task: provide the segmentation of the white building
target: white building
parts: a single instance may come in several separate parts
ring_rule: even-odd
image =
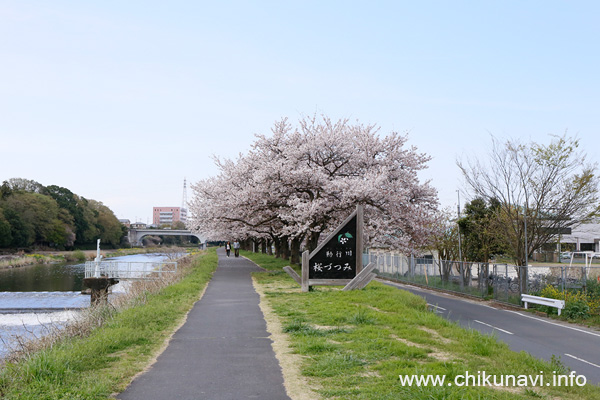
[[[600,252],[600,223],[593,223],[589,224],[583,224],[573,228],[571,234],[567,235],[561,235],[560,240],[561,244],[565,244],[567,243],[575,245],[574,250],[577,251],[587,251]]]

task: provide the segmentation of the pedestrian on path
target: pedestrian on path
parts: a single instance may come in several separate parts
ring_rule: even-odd
[[[229,257],[230,256],[231,246],[230,242],[228,241],[225,246],[227,257]]]
[[[240,244],[238,240],[236,238],[236,240],[233,244],[234,251],[235,255],[235,257],[239,257]]]

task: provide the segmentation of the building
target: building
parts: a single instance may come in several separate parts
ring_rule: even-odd
[[[600,223],[590,223],[588,224],[582,224],[573,228],[571,234],[560,236],[560,242],[562,245],[566,244],[570,244],[573,251],[585,251],[600,252]]]
[[[131,229],[146,229],[147,225],[145,223],[141,222],[134,222],[136,223],[132,223],[130,226]]]
[[[157,226],[164,225],[170,225],[176,222],[180,221],[185,224],[187,221],[187,209],[180,207],[153,207],[153,224]]]
[[[119,219],[119,222],[125,226],[125,227],[130,228],[131,224],[129,219]]]

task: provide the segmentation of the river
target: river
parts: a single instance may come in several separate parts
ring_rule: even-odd
[[[55,264],[39,264],[10,269],[0,270],[0,358],[5,357],[11,346],[17,342],[16,337],[30,338],[39,337],[47,334],[49,329],[59,328],[78,316],[80,310],[89,306],[90,302],[90,296],[81,293],[85,271],[85,264],[63,263]],[[154,253],[111,258],[106,260],[129,262],[149,262],[166,260],[170,257],[164,254]],[[126,291],[126,283],[120,283],[112,287],[113,296]]]

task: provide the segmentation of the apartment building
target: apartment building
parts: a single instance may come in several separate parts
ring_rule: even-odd
[[[187,222],[187,211],[185,208],[177,207],[153,207],[153,224],[156,226],[167,224],[172,224],[178,221],[185,223]]]

